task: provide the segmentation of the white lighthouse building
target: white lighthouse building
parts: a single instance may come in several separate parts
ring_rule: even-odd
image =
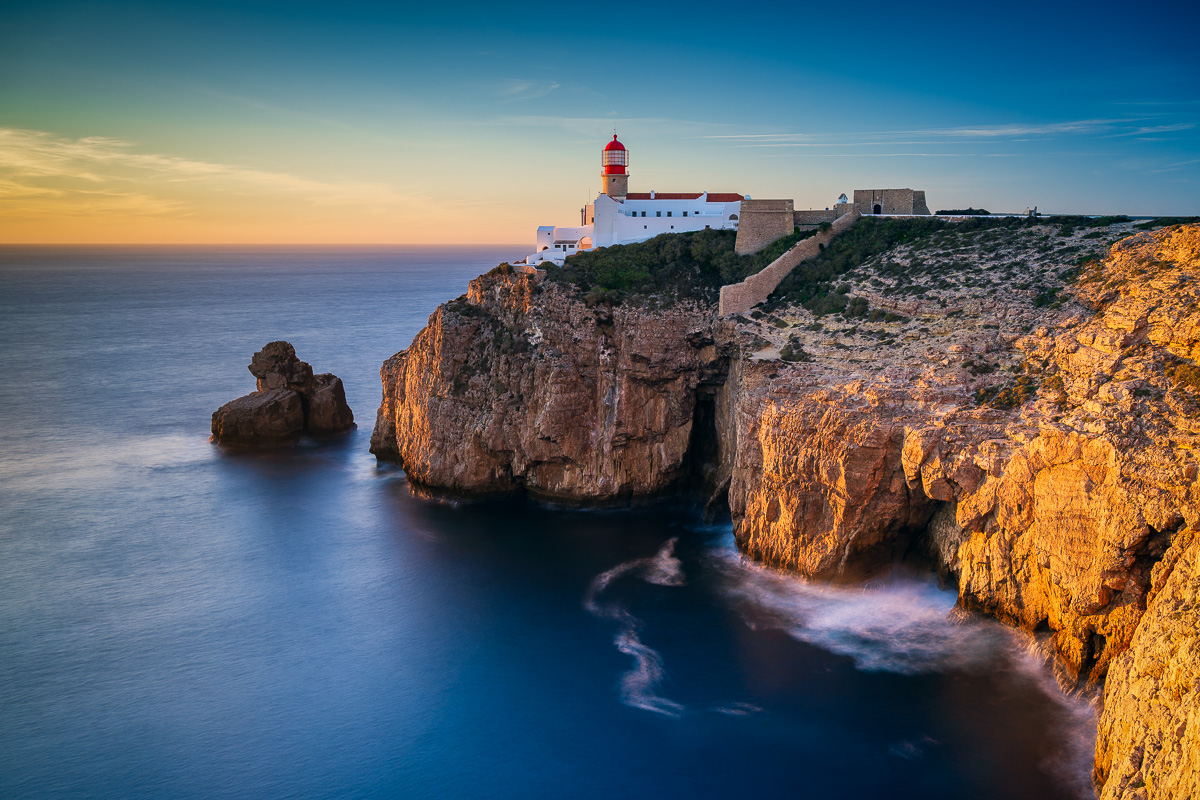
[[[572,227],[539,226],[536,236],[536,252],[526,258],[526,263],[532,266],[548,260],[560,265],[566,257],[582,250],[643,241],[664,233],[714,229],[737,229],[743,200],[749,198],[737,193],[686,192],[682,193],[628,192],[628,151],[615,135],[602,152],[602,193],[581,211],[581,225]]]

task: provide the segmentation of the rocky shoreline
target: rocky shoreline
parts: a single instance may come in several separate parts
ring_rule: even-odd
[[[388,359],[381,372],[384,394],[372,437],[372,453],[400,463],[417,488],[463,494],[524,492],[550,499],[599,504],[656,495],[682,485],[702,486],[731,510],[737,544],[749,557],[809,576],[842,579],[869,572],[905,550],[922,549],[958,587],[961,606],[1049,636],[1063,684],[1104,688],[1094,778],[1102,798],[1184,798],[1200,794],[1200,464],[1200,225],[1138,233],[1125,224],[1106,236],[1032,228],[990,250],[1003,253],[1027,246],[1027,280],[1014,280],[1014,261],[980,255],[993,233],[934,240],[935,247],[900,246],[850,272],[843,290],[893,312],[874,321],[814,315],[782,297],[756,318],[721,318],[705,303],[586,303],[579,292],[532,275],[490,274],[472,281],[468,294],[439,308],[409,348]],[[1051,275],[1070,275],[1064,287],[1046,290]],[[1104,255],[1099,261],[1077,259],[1089,246]]]

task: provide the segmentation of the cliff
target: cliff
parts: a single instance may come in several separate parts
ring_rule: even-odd
[[[390,358],[382,368],[384,395],[372,439],[373,454],[402,464],[410,481],[418,487],[472,494],[507,492],[522,489],[540,497],[574,501],[600,502],[658,494],[679,481],[687,470],[700,386],[722,370],[711,335],[711,313],[701,304],[658,310],[632,306],[586,305],[572,291],[529,275],[496,274],[472,280],[467,296],[438,308],[408,349]]]
[[[440,307],[411,345],[383,366],[384,396],[371,445],[378,456],[398,460],[418,487],[472,493],[524,490],[546,497],[592,502],[656,494],[689,478],[719,487],[732,512],[737,543],[749,556],[811,576],[845,580],[869,572],[904,552],[924,551],[943,576],[958,583],[961,605],[1050,636],[1062,682],[1096,685],[1107,679],[1095,773],[1105,798],[1187,797],[1195,781],[1196,692],[1200,692],[1195,531],[1200,530],[1200,410],[1200,226],[1139,233],[1128,223],[1101,228],[949,226],[934,220],[841,267],[839,285],[803,285],[790,277],[753,317],[720,318],[705,303],[587,305],[579,292],[527,276],[495,274],[475,280],[465,297]],[[874,236],[863,221],[854,235]]]

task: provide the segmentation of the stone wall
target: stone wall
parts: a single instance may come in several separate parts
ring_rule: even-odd
[[[760,200],[744,199],[741,204],[735,250],[738,255],[748,255],[758,252],[773,242],[792,233],[794,229],[794,212],[792,199]]]
[[[799,263],[816,256],[833,237],[850,227],[861,216],[856,210],[837,218],[830,230],[801,241],[762,270],[739,283],[723,286],[720,293],[719,314],[724,315],[749,312],[752,307],[765,301],[778,285]]]
[[[839,203],[831,208],[822,210],[798,210],[794,212],[793,219],[795,228],[806,231],[814,229],[824,222],[832,223],[838,218],[850,212],[854,207],[848,203]]]
[[[874,209],[877,204],[881,209],[879,213],[884,214],[911,215],[927,215],[931,213],[927,207],[924,190],[915,190],[907,189],[889,189],[855,190],[853,204],[860,213],[865,215],[875,213]]]

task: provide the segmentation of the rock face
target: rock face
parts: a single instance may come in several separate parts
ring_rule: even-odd
[[[310,365],[298,359],[290,342],[279,341],[270,343],[254,355],[248,368],[256,378],[258,390],[221,406],[212,416],[212,440],[223,444],[244,445],[268,445],[292,441],[305,432],[316,434],[339,432],[354,427],[352,411],[347,404],[341,380],[331,374],[314,375]]]
[[[685,474],[700,386],[718,368],[718,357],[709,330],[709,309],[686,308],[655,312],[633,308],[590,307],[555,285],[543,284],[533,275],[488,275],[471,282],[467,296],[439,308],[409,348],[386,361],[381,371],[384,393],[372,439],[372,452],[384,459],[399,461],[414,485],[475,495],[523,489],[537,496],[577,501],[601,502],[660,493]]]
[[[1104,800],[1145,800],[1149,798],[1200,798],[1200,534],[1192,530],[1179,535],[1161,562],[1154,567],[1147,609],[1136,629],[1128,649],[1112,661],[1107,679],[1097,745],[1096,776]]]
[[[372,439],[373,453],[401,462],[417,486],[472,493],[526,490],[542,496],[588,502],[659,493],[691,472],[726,490],[738,545],[750,556],[806,575],[845,579],[874,569],[905,550],[921,549],[959,586],[960,604],[1032,631],[1049,631],[1064,684],[1106,684],[1095,775],[1105,798],[1182,798],[1196,796],[1200,726],[1200,549],[1200,225],[1136,234],[1129,226],[1101,261],[1075,266],[1097,238],[1035,227],[990,262],[981,255],[974,272],[962,271],[962,238],[939,254],[907,244],[845,276],[851,291],[897,313],[878,321],[823,322],[796,306],[754,319],[718,319],[708,307],[589,307],[566,290],[528,276],[486,276],[473,282],[467,296],[440,308],[410,347],[383,364],[384,397]],[[1031,279],[1021,283],[1003,253],[1021,252]],[[908,284],[921,269],[933,288],[921,295]],[[1055,260],[1055,234],[1072,260]],[[996,253],[995,240],[983,238],[980,252]]]

